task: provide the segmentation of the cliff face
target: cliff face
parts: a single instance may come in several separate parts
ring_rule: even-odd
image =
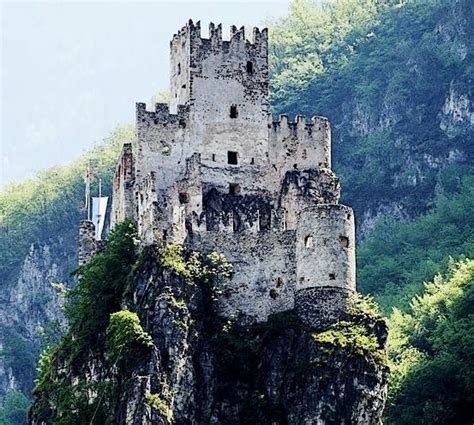
[[[150,247],[135,267],[120,304],[137,314],[145,333],[149,335],[153,344],[135,341],[118,352],[111,347],[109,329],[106,342],[73,356],[74,338],[64,343],[52,357],[51,366],[35,393],[36,400],[30,413],[30,424],[75,423],[79,416],[91,423],[122,423],[126,424],[163,423],[189,424],[194,423],[276,423],[281,424],[328,423],[380,424],[386,393],[387,371],[384,348],[386,333],[385,324],[373,315],[360,311],[356,305],[339,324],[313,330],[299,322],[293,312],[281,313],[260,324],[246,322],[244,316],[225,321],[216,315],[215,302],[219,289],[218,278],[209,281],[184,279],[173,267],[163,267],[162,255]]]
[[[74,239],[70,241],[60,237],[56,237],[40,243],[32,244],[16,278],[9,284],[0,286],[0,399],[10,390],[20,390],[26,394],[30,393],[36,372],[37,358],[42,340],[57,337],[64,324],[64,316],[62,310],[63,297],[65,288],[73,282],[68,273],[74,269],[75,254],[71,253],[71,245],[75,246]]]
[[[471,30],[473,15],[472,3],[465,0],[457,1],[433,3],[431,8],[423,4],[406,7],[406,12],[395,10],[387,15],[404,35],[407,45],[403,46],[401,40],[394,40],[393,51],[386,51],[397,65],[390,70],[378,65],[378,72],[387,73],[385,78],[376,77],[379,88],[370,94],[352,89],[349,96],[344,99],[341,109],[331,112],[338,116],[334,131],[335,161],[345,171],[340,171],[345,186],[352,187],[346,193],[345,203],[365,199],[355,207],[360,222],[359,237],[369,236],[378,217],[410,219],[429,208],[436,193],[451,189],[453,173],[459,178],[472,172],[468,169],[472,162],[472,147],[470,142],[474,135],[474,113],[472,107],[472,56],[468,47],[472,40]],[[354,160],[375,178],[365,188],[358,170],[353,169]],[[376,49],[383,55],[383,43],[374,42],[372,47],[364,46],[360,53],[364,61]],[[387,43],[391,38],[382,26],[374,32]],[[369,65],[363,65],[364,79],[376,70]],[[414,25],[416,32],[403,27],[417,21],[423,16],[423,23]]]

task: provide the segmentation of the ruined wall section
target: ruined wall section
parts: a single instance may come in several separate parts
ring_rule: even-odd
[[[237,317],[242,313],[259,321],[265,321],[270,314],[291,310],[294,306],[295,284],[296,271],[295,266],[295,248],[296,232],[292,231],[280,232],[261,232],[256,234],[252,232],[213,232],[209,231],[201,235],[199,240],[194,241],[192,248],[208,252],[217,251],[225,255],[228,260],[233,266],[234,271],[232,278],[222,280],[221,287],[222,293],[218,300],[219,313],[225,317]]]
[[[166,231],[169,227],[169,214],[166,213],[166,205],[157,189],[157,174],[154,172],[150,172],[136,184],[135,190],[136,202],[135,200],[136,207],[137,227],[138,235],[144,244],[150,244],[161,241],[166,236]]]
[[[104,246],[104,241],[100,241],[96,240],[95,235],[95,226],[93,222],[88,220],[81,220],[79,230],[79,239],[78,262],[79,266],[87,264],[93,256],[95,254],[101,250]]]
[[[123,145],[122,151],[119,157],[117,165],[114,173],[113,182],[112,204],[111,213],[111,229],[116,224],[127,219],[135,219],[135,206],[134,184],[135,180],[134,159],[132,151],[132,145],[129,143]]]
[[[338,204],[340,195],[340,181],[330,169],[326,168],[312,168],[302,170],[294,169],[287,171],[279,186],[280,190],[276,204],[279,210],[279,215],[284,217],[284,229],[289,230],[296,230],[299,219],[299,213],[306,208],[319,204]]]
[[[295,122],[290,122],[287,115],[280,115],[279,120],[271,124],[269,131],[269,159],[273,169],[278,173],[279,182],[289,170],[298,169],[310,169],[331,168],[331,130],[329,121],[323,117],[314,117],[308,122],[304,116],[297,116]]]

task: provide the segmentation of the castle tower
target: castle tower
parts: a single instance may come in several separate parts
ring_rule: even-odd
[[[193,139],[197,143],[201,145],[199,150],[203,163],[211,167],[243,165],[255,165],[262,162],[268,153],[268,130],[269,114],[268,91],[268,59],[267,30],[254,29],[251,42],[246,39],[244,28],[230,27],[230,40],[223,40],[221,25],[209,24],[209,38],[202,38],[200,24],[190,21],[170,42],[171,54],[171,91],[170,112],[175,113],[178,109],[178,105],[189,105]]]
[[[337,204],[322,204],[306,208],[300,212],[296,236],[296,284],[295,305],[298,316],[305,322],[311,325],[318,325],[323,318],[329,321],[337,319],[346,309],[348,299],[351,293],[356,290],[355,261],[355,236],[354,215],[352,209],[346,206]]]

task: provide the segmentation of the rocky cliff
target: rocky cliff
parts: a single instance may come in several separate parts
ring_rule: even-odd
[[[0,400],[9,390],[20,390],[26,394],[30,394],[36,372],[37,357],[42,343],[46,343],[52,338],[57,338],[65,324],[62,309],[65,289],[73,283],[73,279],[69,275],[70,271],[74,269],[77,258],[70,248],[75,246],[75,239],[69,240],[59,236],[48,240],[32,244],[21,266],[15,279],[9,284],[0,286],[0,301],[2,305],[0,312]]]
[[[243,316],[224,321],[216,312],[216,300],[222,288],[219,275],[206,266],[204,257],[171,254],[155,247],[146,248],[130,267],[130,275],[119,294],[118,312],[112,311],[107,329],[95,327],[97,338],[80,347],[86,325],[82,319],[73,323],[72,330],[43,364],[30,417],[31,424],[76,423],[80,420],[90,423],[162,424],[220,423],[224,424],[247,423],[276,423],[281,424],[328,423],[380,424],[386,394],[387,373],[385,348],[386,330],[384,322],[361,308],[363,302],[354,299],[353,305],[341,322],[330,324],[320,328],[310,328],[299,322],[292,311],[272,316],[264,323],[249,323]],[[101,254],[96,257],[107,267],[111,264]],[[94,262],[90,269],[83,272],[87,282],[88,274],[98,265]]]

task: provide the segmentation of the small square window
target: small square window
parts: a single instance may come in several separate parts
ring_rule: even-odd
[[[250,61],[248,61],[246,65],[246,69],[247,73],[252,74],[253,72],[253,63]]]
[[[240,193],[240,185],[235,183],[230,183],[229,186],[229,194],[232,195],[236,195]]]
[[[189,197],[188,193],[179,193],[179,200],[180,204],[185,204],[189,203]]]
[[[235,165],[239,164],[238,163],[238,156],[237,152],[232,151],[228,151],[228,164]]]

